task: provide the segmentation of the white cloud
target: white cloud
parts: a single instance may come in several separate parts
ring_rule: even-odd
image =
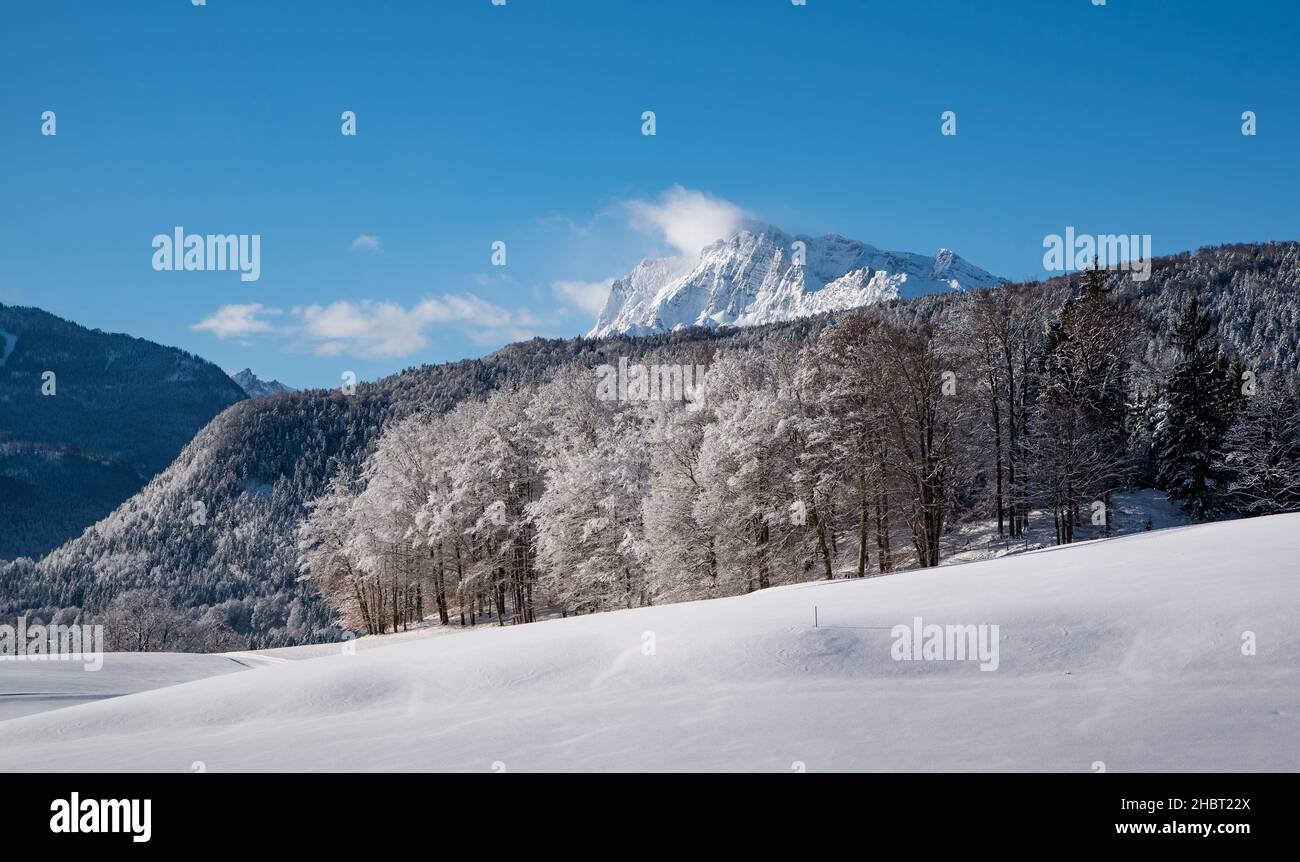
[[[605,279],[597,282],[571,281],[560,281],[552,284],[552,289],[557,296],[585,311],[597,315],[602,309],[609,294],[613,279]]]
[[[502,308],[471,294],[425,298],[409,308],[389,301],[337,301],[327,306],[313,305],[292,309],[299,324],[298,341],[318,355],[338,355],[344,353],[366,357],[400,357],[412,355],[428,347],[430,327],[455,323],[475,342],[484,344],[531,337],[543,323],[528,311]]]
[[[657,202],[637,200],[624,202],[624,206],[631,212],[633,227],[657,232],[684,257],[693,262],[704,247],[717,240],[727,238],[740,229],[749,216],[744,210],[732,203],[700,191],[686,189],[679,185],[674,185],[660,196]]]
[[[199,331],[210,331],[219,339],[245,338],[251,335],[269,333],[275,331],[275,326],[263,317],[279,315],[283,312],[277,308],[268,308],[259,303],[252,304],[231,304],[222,306],[215,312],[198,323],[191,325],[191,329]]]
[[[549,217],[545,222],[567,227],[570,234],[588,244],[599,228],[611,247],[626,245],[630,251],[640,247],[643,256],[655,254],[656,250],[644,248],[644,234],[652,234],[660,245],[657,253],[662,254],[664,243],[675,252],[670,259],[674,271],[684,272],[695,265],[703,248],[716,241],[730,237],[752,220],[752,216],[736,204],[705,192],[672,185],[654,200],[625,200],[604,209],[591,224],[581,225],[560,216]],[[551,283],[552,292],[567,304],[586,313],[598,314],[606,301],[613,278],[607,278],[599,281],[563,280]],[[607,234],[610,220],[617,221],[618,229],[610,238]]]
[[[392,301],[338,301],[325,305],[315,304],[291,308],[283,325],[275,326],[264,317],[283,314],[281,310],[256,304],[223,306],[191,329],[209,331],[221,339],[238,339],[257,334],[273,333],[286,341],[288,349],[308,351],[320,356],[403,357],[418,353],[430,345],[430,330],[437,325],[453,325],[475,343],[489,345],[532,338],[547,326],[547,322],[525,309],[504,309],[469,293],[423,299],[408,308]]]
[[[382,250],[379,237],[375,235],[361,234],[354,239],[351,245],[351,251],[365,250],[375,254],[380,254]]]

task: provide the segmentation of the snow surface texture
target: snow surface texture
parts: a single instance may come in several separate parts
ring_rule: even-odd
[[[873,579],[822,582],[777,588],[742,597],[632,610],[445,636],[372,639],[350,656],[334,644],[326,655],[269,663],[262,667],[0,722],[0,770],[188,770],[199,760],[210,770],[771,770],[1009,770],[1090,772],[1100,760],[1108,772],[1300,770],[1300,583],[1294,572],[1300,513],[1166,530]],[[892,660],[890,627],[917,616],[927,623],[1000,625],[999,668],[981,672],[976,662]],[[1257,655],[1243,655],[1242,634],[1257,638]],[[315,655],[318,649],[274,651],[278,657]],[[643,654],[646,632],[654,633],[654,655]],[[54,664],[17,664],[38,675]]]
[[[600,337],[616,333],[640,335],[692,326],[752,326],[949,290],[991,287],[1004,281],[972,265],[947,249],[940,249],[934,257],[886,251],[835,235],[792,237],[769,225],[756,225],[704,248],[697,262],[667,259],[646,260],[614,283],[589,337]],[[806,245],[804,265],[794,263],[795,241]]]

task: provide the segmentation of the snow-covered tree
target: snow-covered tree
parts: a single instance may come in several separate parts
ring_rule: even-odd
[[[533,393],[532,387],[513,387],[491,395],[464,438],[457,442],[462,454],[451,475],[452,483],[450,505],[465,515],[472,550],[466,568],[466,586],[472,593],[487,596],[498,624],[531,622],[534,618],[533,592],[536,580],[534,561],[534,528],[526,512],[527,505],[537,499],[543,489],[538,466],[538,442],[531,433],[528,409]]]
[[[354,557],[353,543],[357,530],[353,505],[360,490],[347,471],[339,471],[331,480],[326,492],[308,504],[309,515],[301,524],[298,531],[299,565],[305,579],[313,581],[348,627],[363,627],[369,635],[381,632],[376,610],[371,607],[372,597],[365,588],[366,575]]]
[[[647,604],[650,600],[639,552],[644,538],[641,507],[648,490],[649,450],[645,422],[627,401],[598,399],[595,377],[588,370],[570,369],[539,389],[528,411],[540,448],[540,466],[546,489],[525,508],[534,528],[540,583],[548,599],[559,606],[563,615]]]
[[[651,422],[648,430],[651,472],[647,496],[642,505],[645,534],[643,555],[650,592],[656,600],[675,601],[721,596],[717,547],[712,531],[695,516],[705,488],[700,471],[699,459],[706,429],[716,419],[709,408],[691,409],[665,402],[650,404]]]
[[[1066,300],[1057,319],[1048,326],[1037,382],[1039,388],[1036,414],[1031,420],[1029,441],[1041,497],[1053,514],[1059,543],[1073,542],[1074,528],[1095,501],[1109,509],[1111,492],[1124,484],[1132,467],[1128,449],[1128,411],[1131,367],[1135,334],[1132,320],[1113,298],[1104,270],[1087,270],[1079,295]]]
[[[1216,468],[1216,473],[1224,479],[1223,506],[1234,514],[1245,517],[1300,510],[1300,398],[1295,381],[1279,373],[1260,383],[1257,393],[1245,399],[1244,406],[1225,438],[1224,453]]]
[[[775,369],[780,363],[780,351],[729,353],[718,355],[706,376],[706,402],[717,419],[705,428],[697,463],[702,492],[695,500],[694,519],[712,534],[718,561],[719,586],[725,593],[746,592],[805,578],[811,565],[817,500],[810,498],[808,481],[799,477],[802,442],[794,396]]]
[[[1222,478],[1218,473],[1225,433],[1235,418],[1237,383],[1230,377],[1228,365],[1213,335],[1213,324],[1208,314],[1203,312],[1195,295],[1188,303],[1174,329],[1174,340],[1180,354],[1167,387],[1163,417],[1155,432],[1154,449],[1158,481],[1172,499],[1178,501],[1197,519],[1209,517],[1216,509]]]
[[[896,503],[904,492],[899,486],[901,479],[894,467],[898,459],[894,445],[896,429],[880,395],[887,383],[885,366],[880,357],[877,324],[865,315],[855,315],[828,332],[806,362],[819,407],[812,432],[815,444],[824,454],[821,473],[839,488],[841,498],[854,517],[855,575],[866,576],[872,543],[876,546],[878,570],[885,573],[892,569],[891,517]]]

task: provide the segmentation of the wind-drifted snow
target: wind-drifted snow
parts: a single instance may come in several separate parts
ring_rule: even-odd
[[[1159,531],[888,577],[800,584],[733,598],[647,608],[434,637],[365,640],[367,647],[345,656],[338,646],[276,651],[278,657],[327,654],[0,722],[0,770],[188,770],[198,760],[209,770],[472,770],[705,770],[900,770],[1050,770],[1090,772],[1100,760],[1108,771],[1300,770],[1300,580],[1294,572],[1300,513]],[[974,662],[897,662],[890,657],[890,627],[917,617],[935,624],[998,624],[1001,633],[998,671],[982,672]],[[1258,654],[1243,656],[1242,633],[1253,632]],[[49,664],[19,663],[37,676]],[[643,654],[647,633],[653,633],[654,655]]]
[[[614,283],[589,337],[599,337],[620,332],[638,335],[690,326],[749,326],[789,320],[826,311],[849,309],[883,301],[957,289],[989,288],[1003,281],[942,248],[933,256],[886,251],[835,235],[819,237],[790,236],[768,225],[757,225],[706,247],[695,264],[677,259],[646,260]],[[805,243],[805,262],[801,265],[794,263],[796,240]]]

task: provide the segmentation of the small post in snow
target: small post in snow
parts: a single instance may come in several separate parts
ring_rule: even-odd
[[[818,627],[818,614],[817,607],[818,606],[814,605],[814,627]]]

